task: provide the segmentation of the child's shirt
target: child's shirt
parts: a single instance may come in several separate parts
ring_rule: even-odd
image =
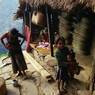
[[[59,49],[57,50],[55,55],[57,59],[58,63],[58,66],[61,67],[66,66],[66,63],[64,62],[67,62],[67,56],[69,53],[69,51],[67,47],[62,48],[64,49]]]

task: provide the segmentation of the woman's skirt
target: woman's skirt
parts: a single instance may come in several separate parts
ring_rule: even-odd
[[[17,71],[23,71],[27,69],[27,67],[23,54],[21,50],[19,53],[10,54],[11,59],[12,63],[12,65],[13,73],[17,73]]]

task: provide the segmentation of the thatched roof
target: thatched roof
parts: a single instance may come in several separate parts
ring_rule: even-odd
[[[80,3],[83,4],[84,2],[85,6],[92,8],[93,11],[95,11],[95,0],[19,0],[21,4],[23,2],[27,2],[32,6],[37,6],[47,4],[50,6],[52,7],[50,8],[63,10],[69,11],[70,10],[75,6]]]
[[[86,54],[90,54],[92,47],[92,45],[95,41],[92,39],[95,39],[95,28],[94,30],[95,24],[95,0],[19,0],[20,2],[20,8],[18,9],[21,9],[17,11],[17,17],[22,17],[24,12],[25,6],[26,8],[27,3],[32,7],[36,7],[42,5],[47,5],[51,7],[51,9],[55,9],[51,12],[53,12],[53,22],[54,20],[53,27],[54,27],[53,31],[55,31],[60,32],[58,33],[63,35],[61,36],[65,36],[64,33],[69,33],[65,35],[67,36],[63,38],[65,38],[69,41],[68,42],[72,40],[68,40],[69,35],[72,33],[72,36],[74,40],[72,41],[74,50],[76,51],[74,52],[81,52],[81,51]],[[89,25],[88,27],[88,23],[83,23],[81,22],[83,18],[87,18],[87,20],[89,21]],[[84,35],[82,38],[81,34]],[[77,26],[78,24],[78,30],[77,28],[76,24]],[[42,6],[41,8],[43,8]],[[31,7],[30,9],[32,9]],[[79,34],[80,32],[80,36]],[[78,33],[78,37],[77,35]],[[64,32],[65,31],[67,32]]]
[[[15,19],[24,17],[23,16],[23,14],[26,6],[26,2],[32,7],[38,7],[38,6],[47,4],[49,6],[53,9],[60,11],[64,11],[67,12],[71,10],[79,4],[81,5],[81,3],[84,7],[87,6],[85,7],[90,7],[94,13],[95,11],[95,0],[19,0],[20,6],[18,10],[17,9],[17,13],[14,18]]]

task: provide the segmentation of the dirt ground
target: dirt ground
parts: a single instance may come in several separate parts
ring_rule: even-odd
[[[8,65],[3,66],[4,64],[2,66],[2,61],[1,61],[4,57],[0,59],[0,77],[3,77],[5,79],[6,83],[6,84],[8,95],[58,95],[57,83],[56,80],[54,82],[50,83],[46,80],[41,77],[40,73],[36,71],[28,61],[29,60],[26,60],[28,68],[27,72],[26,70],[27,75],[27,79],[26,79],[22,77],[15,77],[12,73],[12,71],[11,64],[6,64]],[[90,95],[88,88],[89,84],[89,81],[91,73],[91,65],[92,61],[91,63],[92,58],[88,56],[85,56],[77,55],[76,58],[82,68],[80,73],[79,75],[75,75],[74,79],[70,80],[67,90],[67,93],[63,93],[63,95]],[[55,59],[49,56],[48,55],[45,59],[44,63],[46,64],[41,64],[45,67],[47,67],[46,69],[50,72],[55,79],[56,73],[56,68],[53,67],[48,64],[52,64],[56,63]],[[14,87],[13,85],[13,81],[14,79],[18,81],[19,85],[19,87]],[[10,59],[7,59],[4,63],[11,63]],[[93,95],[95,95],[94,92]]]

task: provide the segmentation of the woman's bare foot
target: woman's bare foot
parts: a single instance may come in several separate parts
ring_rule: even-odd
[[[17,77],[24,75],[20,72],[19,72],[16,77]]]

